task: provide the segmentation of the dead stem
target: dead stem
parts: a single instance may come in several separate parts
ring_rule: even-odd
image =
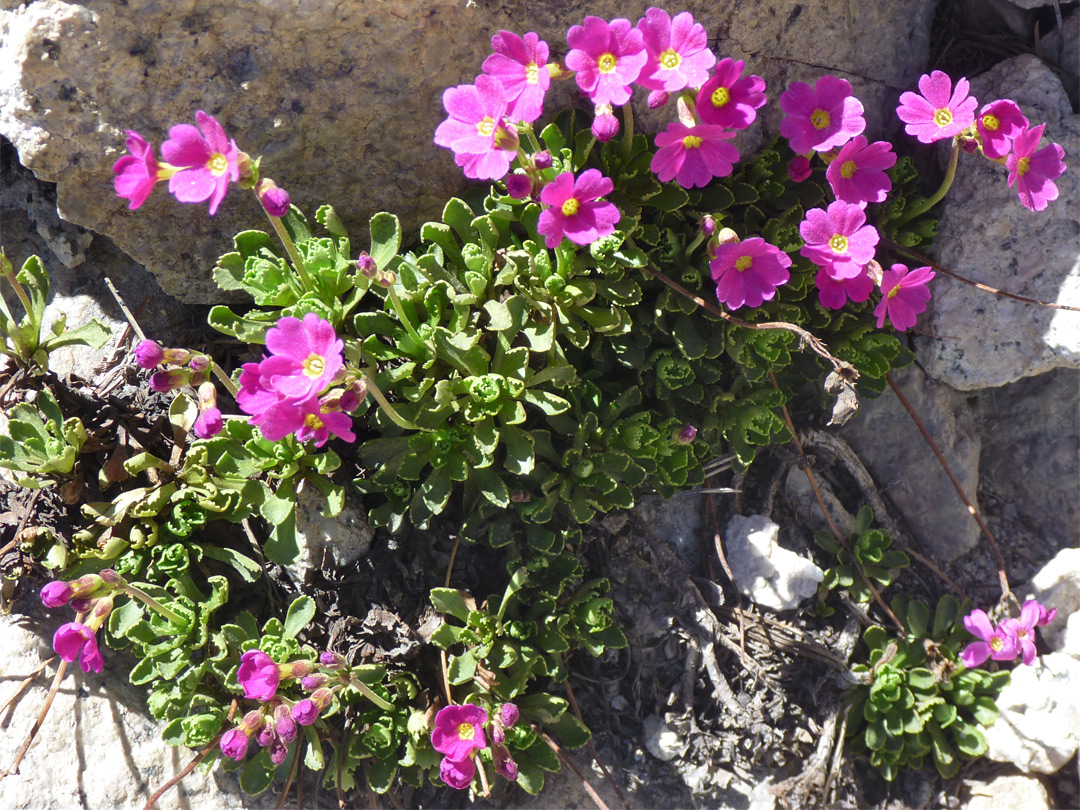
[[[715,527],[714,542],[718,557],[725,573],[728,577],[735,591],[740,608],[738,616],[740,635],[740,640],[741,659],[745,660],[746,656],[745,645],[745,626],[742,616],[742,594],[735,582],[735,578],[727,560],[723,545],[717,514],[712,496],[707,499],[707,507]],[[706,475],[706,482],[708,483],[710,476]]]
[[[532,727],[536,730],[544,741],[571,770],[580,780],[583,787],[595,804],[598,810],[610,810],[610,809],[574,763],[548,735],[535,726]]]
[[[56,660],[57,656],[53,656],[44,662],[18,686],[13,694],[0,710],[0,715],[6,712],[19,696],[36,678],[40,673]],[[3,552],[0,552],[1,557]]]
[[[626,810],[630,810],[630,805],[618,784],[614,779],[604,761],[601,757],[590,736],[587,744],[588,750],[600,767],[606,780],[610,784]],[[563,683],[573,712],[577,720],[584,726],[586,725],[575,696],[567,678]]]
[[[289,792],[296,777],[300,760],[300,755],[303,744],[303,739],[297,739],[293,757],[293,761],[285,783],[282,790],[281,798],[276,806],[275,810],[283,810]]]
[[[448,671],[448,658],[446,650],[440,651],[442,681],[447,700],[447,706],[452,705],[453,701],[449,680]],[[444,581],[444,587],[449,587],[451,580],[453,568],[460,543],[460,536],[455,536],[454,542]]]
[[[982,532],[989,540],[997,561],[999,582],[1002,592],[1002,599],[1008,599],[1011,594],[1007,576],[1005,562],[999,546],[996,540],[979,512],[969,499],[925,425],[902,392],[890,373],[886,373],[886,380],[916,424],[972,516],[976,521]]]

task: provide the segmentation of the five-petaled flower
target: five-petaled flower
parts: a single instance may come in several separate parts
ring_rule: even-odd
[[[1014,138],[1029,127],[1029,122],[1015,102],[1008,99],[1001,99],[990,103],[982,108],[975,122],[983,153],[987,158],[998,159],[1005,157],[1011,150]]]
[[[469,703],[446,706],[437,713],[435,720],[435,727],[432,733],[432,744],[436,751],[455,761],[461,761],[487,746],[484,728],[488,721],[487,712],[481,707]]]
[[[841,309],[850,301],[856,303],[861,303],[867,301],[876,286],[864,267],[858,276],[850,278],[836,279],[825,269],[820,269],[815,277],[815,283],[819,292],[819,302],[828,309]]]
[[[852,95],[852,87],[848,81],[831,75],[819,77],[812,88],[804,82],[793,82],[780,97],[780,105],[786,116],[780,124],[780,135],[789,139],[792,152],[801,153],[812,151],[825,152],[842,145],[865,129],[864,108],[860,101]]]
[[[178,170],[169,178],[169,191],[181,202],[198,203],[209,199],[209,214],[214,215],[226,193],[230,182],[237,182],[240,177],[240,153],[234,140],[228,138],[224,130],[215,118],[200,110],[196,114],[197,127],[187,123],[170,127],[169,138],[162,144],[161,151],[166,162]]]
[[[129,200],[129,209],[134,210],[140,207],[146,200],[158,181],[169,179],[178,169],[167,164],[159,164],[154,155],[153,146],[137,132],[128,130],[126,134],[126,145],[130,154],[119,158],[112,168],[115,174],[114,187],[118,196]]]
[[[917,138],[921,143],[930,143],[957,135],[973,123],[978,100],[968,95],[970,82],[965,78],[959,78],[954,89],[951,78],[943,72],[935,70],[929,75],[925,74],[920,77],[918,84],[921,95],[906,90],[900,97],[900,105],[897,109],[897,115],[905,124],[906,133]]]
[[[712,77],[701,86],[696,99],[696,110],[702,122],[735,129],[746,129],[756,118],[756,110],[766,104],[765,83],[761,77],[754,75],[743,77],[744,61],[725,58],[718,63]]]
[[[648,58],[641,32],[626,19],[618,18],[608,22],[599,17],[586,16],[583,26],[573,25],[568,32],[567,39],[570,49],[565,59],[566,66],[576,72],[575,79],[579,87],[594,104],[623,105],[630,100],[632,90],[630,85],[637,80]]]
[[[1015,186],[1022,204],[1031,211],[1043,211],[1050,201],[1057,199],[1059,192],[1057,186],[1053,181],[1065,171],[1064,150],[1058,143],[1051,143],[1041,149],[1037,149],[1046,125],[1042,124],[1032,129],[1024,129],[1013,139],[1012,152],[1005,158],[1008,171],[1008,186]]]
[[[879,203],[884,201],[892,184],[885,170],[895,165],[897,158],[890,143],[882,141],[869,144],[866,138],[860,135],[855,137],[843,147],[827,169],[826,176],[835,196],[839,200],[864,207],[869,202]]]
[[[664,10],[657,8],[649,8],[636,27],[641,33],[648,58],[637,81],[641,86],[654,91],[675,92],[687,87],[699,87],[707,79],[709,69],[716,63],[716,57],[707,46],[707,34],[701,23],[695,23],[692,14],[683,11],[673,18]]]
[[[1025,665],[1031,665],[1037,655],[1034,632],[1035,628],[1038,624],[1044,609],[1035,599],[1028,599],[1024,604],[1019,618],[1012,618],[1004,620],[1000,626],[1003,631],[1013,637],[1016,641],[1019,653]]]
[[[560,244],[564,235],[576,244],[587,245],[614,232],[621,215],[617,207],[609,202],[598,201],[598,198],[613,191],[613,182],[595,169],[587,169],[575,180],[571,172],[564,172],[542,189],[540,197],[542,203],[549,207],[541,213],[536,230],[545,237],[545,243],[548,248],[555,248]]]
[[[507,110],[507,90],[498,79],[486,74],[476,77],[475,84],[448,88],[443,94],[443,105],[449,117],[436,128],[434,141],[437,145],[449,148],[454,152],[456,164],[463,168],[466,177],[483,180],[497,180],[505,176],[516,151],[516,144],[510,149],[504,139],[496,137],[501,126],[505,132],[504,116]]]
[[[973,668],[979,666],[989,658],[996,660],[1013,660],[1019,650],[1019,646],[1015,638],[1003,629],[1001,625],[993,625],[984,610],[976,609],[962,619],[966,629],[981,640],[967,645],[960,655],[960,660],[966,668]]]
[[[717,284],[717,296],[719,301],[734,311],[742,306],[756,307],[775,296],[777,287],[789,281],[791,260],[787,254],[758,236],[739,242],[731,242],[715,247],[715,256],[710,263],[712,277]]]
[[[877,328],[883,328],[886,316],[897,331],[903,331],[915,325],[918,314],[924,312],[932,295],[927,285],[936,276],[930,267],[923,267],[910,271],[904,264],[893,264],[891,270],[883,271],[881,286],[882,297],[874,311],[877,321]]]
[[[91,627],[79,622],[70,622],[61,626],[54,634],[53,645],[54,649],[63,660],[70,663],[78,659],[81,668],[84,673],[92,672],[99,673],[103,670],[104,660],[97,643],[96,634],[96,627]]]
[[[550,86],[551,78],[547,62],[549,55],[549,46],[532,31],[523,37],[508,31],[501,31],[492,37],[491,44],[495,52],[486,58],[482,67],[484,73],[494,77],[503,85],[508,103],[507,116],[510,121],[534,122],[542,114],[544,98]]]
[[[243,689],[246,698],[255,700],[264,701],[270,700],[276,693],[279,683],[280,677],[278,664],[267,654],[260,650],[250,650],[241,655],[241,661],[237,674],[237,680]]]
[[[674,179],[685,188],[704,187],[710,183],[714,177],[725,177],[731,174],[734,163],[740,159],[736,147],[724,142],[735,137],[735,133],[726,131],[722,126],[702,124],[691,127],[677,121],[672,121],[665,132],[657,133],[655,141],[658,148],[649,166],[662,182],[668,182]]]
[[[826,209],[810,209],[800,227],[800,233],[806,244],[800,250],[800,254],[827,271],[836,279],[854,278],[862,272],[862,268],[874,258],[875,247],[879,240],[879,234],[874,227],[866,223],[865,213],[860,206],[836,200]]]

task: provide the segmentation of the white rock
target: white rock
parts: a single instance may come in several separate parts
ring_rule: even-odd
[[[1011,763],[1024,772],[1054,773],[1073,757],[1080,746],[1080,660],[1064,653],[1052,653],[1041,657],[1031,666],[1019,666],[1013,670],[1011,683],[1002,691],[997,703],[1000,713],[998,720],[985,731],[989,748],[986,756],[996,761]]]
[[[767,517],[759,515],[745,517],[737,515],[730,520],[725,537],[726,554],[737,588],[757,605],[777,610],[794,609],[805,599],[815,594],[824,574],[814,563],[780,546],[778,542],[779,526]]]
[[[1006,807],[1012,810],[1049,810],[1050,806],[1049,796],[1045,787],[1037,777],[1010,774],[996,777],[990,782],[969,781],[965,783],[970,792],[970,797],[962,810],[1001,810]]]
[[[370,547],[374,533],[367,520],[367,513],[358,497],[347,494],[343,510],[331,519],[322,514],[328,502],[320,491],[305,480],[299,487],[296,510],[296,537],[300,555],[286,569],[291,579],[299,586],[311,583],[316,573],[324,566],[340,569],[365,555]]]
[[[643,725],[644,746],[655,757],[663,761],[669,761],[682,754],[685,748],[685,743],[674,728],[655,715],[651,715],[645,718]]]
[[[1058,613],[1054,621],[1039,630],[1053,651],[1068,653],[1080,659],[1080,548],[1069,548],[1061,551],[1034,576],[1027,586],[1027,592],[1049,609],[1056,609]]]

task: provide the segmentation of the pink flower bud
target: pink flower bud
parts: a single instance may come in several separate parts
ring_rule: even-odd
[[[134,351],[135,360],[139,367],[145,369],[153,369],[162,362],[164,356],[164,352],[161,346],[157,342],[150,340],[143,340],[136,347]]]
[[[672,438],[675,443],[681,445],[688,445],[692,443],[696,437],[697,433],[697,428],[688,424],[675,431]]]
[[[378,274],[378,269],[375,260],[366,252],[361,252],[356,262],[357,269],[360,274],[366,278],[371,279],[375,279]]]
[[[303,678],[311,674],[314,670],[316,665],[313,662],[305,660],[300,660],[284,664],[280,666],[280,673],[282,678]]]
[[[192,376],[190,371],[182,369],[170,369],[156,372],[150,376],[149,385],[152,390],[163,393],[178,389],[187,385],[190,381]]]
[[[301,687],[307,691],[313,691],[322,687],[329,683],[330,679],[328,675],[321,673],[316,673],[301,678]]]
[[[662,90],[654,90],[648,94],[647,102],[650,109],[657,109],[666,105],[669,99],[669,94]]]
[[[86,598],[80,598],[76,597],[71,600],[70,605],[73,610],[77,613],[87,612],[93,604],[93,600]]]
[[[169,348],[163,350],[163,357],[162,362],[169,365],[182,365],[188,362],[192,355],[191,351],[181,348]]]
[[[284,742],[277,736],[275,736],[269,747],[269,755],[271,762],[275,765],[281,765],[285,760],[287,756],[287,748]]]
[[[801,182],[805,180],[810,176],[811,172],[809,159],[802,155],[796,155],[791,161],[788,166],[788,173],[791,179],[795,182]]]
[[[513,174],[508,176],[505,180],[508,196],[518,200],[525,199],[531,193],[532,183],[529,177],[524,174]]]
[[[700,230],[707,237],[711,237],[715,232],[717,227],[715,218],[710,215],[706,215],[701,219]]]
[[[257,193],[265,211],[272,217],[280,218],[286,216],[290,209],[291,200],[287,192],[279,187],[270,179],[264,178],[258,183]]]
[[[307,726],[313,724],[318,717],[320,710],[313,700],[309,699],[305,699],[300,701],[293,706],[291,715],[294,721],[300,725]]]
[[[200,413],[192,427],[192,431],[199,439],[209,439],[219,434],[223,428],[223,417],[220,409],[213,407]]]
[[[232,728],[223,735],[220,742],[220,749],[223,755],[236,761],[241,761],[245,758],[250,741],[250,737],[238,728]]]
[[[594,136],[599,142],[606,142],[614,138],[619,133],[619,121],[614,115],[610,104],[596,105],[594,117],[591,129]]]
[[[499,710],[499,719],[503,727],[512,729],[520,717],[520,710],[514,703],[504,703]]]
[[[271,720],[267,718],[262,726],[256,735],[255,740],[260,747],[269,747],[277,737],[277,732],[275,723]]]
[[[366,385],[363,381],[358,381],[341,393],[338,402],[339,409],[344,412],[350,413],[358,409],[361,403],[366,397],[367,392]]]
[[[274,708],[274,717],[278,735],[284,743],[288,744],[295,740],[298,734],[298,729],[296,721],[293,718],[288,707],[283,704],[280,704]]]
[[[326,668],[335,671],[342,669],[348,664],[345,658],[336,652],[328,651],[320,652],[319,660],[320,664]]]
[[[532,157],[532,165],[538,170],[544,170],[552,167],[553,161],[551,153],[547,149],[534,154]]]
[[[207,372],[211,366],[212,360],[208,355],[202,354],[194,354],[188,363],[189,368],[196,372]]]
[[[499,745],[493,749],[493,753],[497,772],[505,778],[511,781],[516,781],[518,777],[518,767],[516,763],[505,746]]]
[[[46,607],[53,608],[59,607],[67,604],[72,598],[74,592],[69,583],[61,581],[55,581],[47,584],[42,588],[41,595],[41,600]]]

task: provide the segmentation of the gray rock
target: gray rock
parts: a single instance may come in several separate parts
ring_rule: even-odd
[[[1024,772],[1054,773],[1075,755],[1080,744],[1080,659],[1064,653],[1051,653],[1037,659],[1032,666],[1020,665],[1013,670],[1011,681],[998,698],[999,719],[984,732],[989,745],[987,756],[994,761],[1011,763]]]
[[[1050,810],[1050,800],[1046,788],[1037,777],[1021,775],[1005,774],[986,782],[978,781],[964,782],[969,791],[969,797],[962,810],[998,810],[1002,808],[1014,808],[1018,810]]]
[[[897,397],[889,389],[879,399],[865,399],[858,415],[844,427],[842,434],[866,465],[880,488],[904,518],[923,551],[935,560],[948,561],[958,558],[975,546],[979,537],[979,530],[918,428]],[[962,394],[927,377],[917,365],[894,373],[896,382],[935,440],[970,499],[975,503],[979,480],[980,441],[972,409]]]
[[[1027,585],[1025,592],[1035,598],[1047,608],[1057,610],[1056,620],[1039,630],[1052,650],[1070,654],[1080,659],[1080,548],[1070,548],[1061,551],[1042,568]]]
[[[1053,30],[1040,40],[1041,57],[1057,64],[1063,72],[1062,81],[1075,107],[1080,93],[1080,39],[1080,9],[1077,9],[1063,19],[1062,26]]]
[[[744,516],[734,515],[728,523],[725,538],[726,554],[736,586],[757,605],[776,610],[789,610],[798,607],[803,601],[816,593],[818,584],[824,578],[824,572],[809,560],[780,546],[778,542],[779,526],[767,517],[759,515]]]
[[[303,481],[299,486],[296,510],[296,539],[300,554],[286,569],[291,579],[300,587],[311,584],[316,574],[325,568],[340,569],[365,555],[370,547],[375,532],[367,522],[367,512],[357,496],[352,495],[348,488],[344,507],[341,513],[329,519],[322,513],[328,504],[324,495],[307,481]]]
[[[682,754],[686,746],[685,741],[681,739],[677,731],[670,725],[655,715],[651,715],[645,718],[643,725],[643,735],[645,748],[655,757],[663,761],[669,761]]]
[[[1074,164],[1057,182],[1060,195],[1044,212],[1032,213],[1022,206],[1014,189],[1007,187],[1005,168],[975,155],[961,155],[957,179],[941,207],[940,231],[934,250],[937,264],[960,275],[995,288],[1031,298],[1080,307],[1080,174]],[[934,297],[926,330],[937,337],[917,339],[919,361],[929,375],[963,391],[998,386],[1057,368],[1080,366],[1080,313],[1040,307],[994,295],[942,276],[934,280]],[[998,98],[1010,98],[1018,102],[1033,125],[1047,121],[1044,142],[1055,141],[1063,146],[1069,163],[1080,153],[1080,117],[1073,114],[1069,99],[1057,76],[1035,56],[1023,55],[997,65],[972,81],[972,92],[983,104]]]
[[[217,116],[243,150],[264,156],[263,167],[307,212],[324,202],[333,202],[354,233],[354,248],[366,247],[366,222],[372,213],[386,209],[402,215],[409,240],[420,222],[438,216],[448,196],[467,187],[449,152],[432,146],[433,131],[444,115],[440,100],[445,87],[472,81],[489,49],[489,37],[502,27],[522,33],[535,27],[557,55],[565,51],[565,30],[589,14],[637,19],[650,3],[511,0],[481,4],[466,0],[446,0],[340,4],[245,0],[223,4],[186,0],[167,3],[43,0],[0,11],[0,132],[16,145],[22,162],[44,180],[57,183],[58,209],[63,218],[105,235],[159,276],[165,291],[191,303],[221,300],[208,272],[235,232],[261,224],[262,215],[253,196],[233,189],[218,216],[209,219],[203,206],[179,206],[161,189],[136,213],[113,194],[111,165],[124,153],[123,132],[132,128],[159,145],[171,124],[191,121],[197,108]],[[926,60],[934,0],[900,0],[887,4],[835,0],[721,4],[692,0],[684,5],[704,24],[720,55],[748,59],[748,67],[766,79],[772,100],[791,80],[812,80],[827,71],[849,78],[866,107],[870,133],[880,134],[884,121],[896,128],[892,111],[899,93],[914,84]],[[773,133],[781,112],[773,103],[742,149]],[[553,106],[579,97],[571,80],[553,92]]]

